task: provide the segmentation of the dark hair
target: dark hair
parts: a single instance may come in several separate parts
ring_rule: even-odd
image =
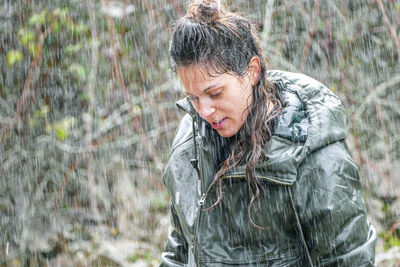
[[[211,207],[215,206],[222,200],[222,178],[225,173],[239,165],[246,164],[246,175],[252,196],[248,209],[250,217],[251,206],[260,194],[261,187],[256,178],[254,171],[257,161],[263,157],[263,149],[271,136],[270,123],[282,110],[282,104],[277,90],[267,79],[266,67],[267,59],[263,54],[258,36],[252,23],[241,15],[235,14],[223,9],[219,1],[207,0],[193,0],[189,6],[186,15],[178,20],[174,26],[170,48],[170,53],[173,69],[196,65],[204,66],[210,75],[217,73],[230,73],[242,76],[246,74],[250,60],[255,56],[259,58],[261,63],[261,70],[259,80],[253,87],[253,101],[248,108],[249,114],[238,134],[238,141],[230,154],[216,174],[214,180],[218,193],[218,199]]]

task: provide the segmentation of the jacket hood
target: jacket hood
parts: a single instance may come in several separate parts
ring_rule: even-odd
[[[275,129],[275,135],[279,135],[293,141],[305,141],[303,153],[307,155],[316,150],[329,144],[346,138],[346,115],[342,104],[338,97],[331,92],[328,88],[319,82],[303,74],[278,71],[269,71],[269,80],[274,84],[278,84],[283,90],[283,100],[285,108],[279,117],[279,121]]]
[[[275,70],[268,71],[268,79],[280,90],[284,108],[280,115],[276,119],[271,138],[264,150],[268,159],[256,166],[256,176],[263,177],[268,177],[285,184],[293,184],[297,176],[297,168],[306,157],[313,152],[332,143],[346,139],[346,117],[344,109],[338,97],[331,92],[328,88],[317,81],[305,75],[298,73],[293,73]],[[183,99],[177,102],[177,106],[186,112],[199,123],[200,118],[187,99]],[[237,168],[228,174],[233,175],[244,172],[244,166]],[[185,135],[189,135],[188,128]],[[200,128],[205,128],[204,124]]]

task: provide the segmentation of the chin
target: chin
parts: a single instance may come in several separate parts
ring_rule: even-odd
[[[234,136],[236,132],[234,133],[233,134],[230,130],[229,132],[225,131],[217,131],[217,133],[221,136],[225,138],[228,138]]]

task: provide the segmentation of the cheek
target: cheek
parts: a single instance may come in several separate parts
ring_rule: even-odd
[[[251,87],[248,85],[241,85],[240,89],[239,90],[237,98],[238,98],[242,101],[247,102],[250,98],[251,100],[252,92],[253,92],[252,87]]]
[[[243,107],[245,106],[246,108],[251,102],[251,98],[252,100],[251,93],[250,95],[247,91],[243,91],[241,95],[238,97],[238,101],[236,102],[240,103],[240,106]]]

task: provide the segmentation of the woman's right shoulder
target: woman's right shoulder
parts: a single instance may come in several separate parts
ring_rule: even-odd
[[[179,123],[177,128],[175,132],[175,136],[171,146],[171,152],[175,150],[176,148],[190,140],[193,136],[192,131],[192,125],[193,121],[192,117],[188,114],[186,114],[181,120]]]

